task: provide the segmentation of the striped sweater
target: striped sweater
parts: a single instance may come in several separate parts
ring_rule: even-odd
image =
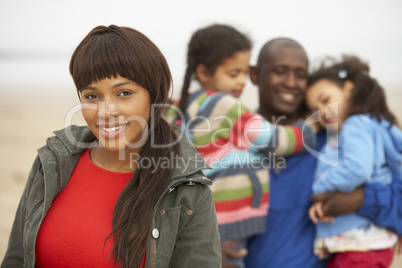
[[[306,145],[312,148],[315,142],[315,135],[310,127],[305,127],[302,134],[303,120],[292,126],[275,126],[258,114],[252,113],[236,98],[232,95],[214,91],[200,90],[190,95],[184,115],[178,112],[177,106],[173,106],[167,111],[166,118],[169,122],[184,129],[203,158],[213,169],[204,171],[205,175],[214,181],[211,187],[214,198],[220,232],[221,240],[238,239],[246,238],[264,231],[269,202],[269,173],[266,169],[285,165],[284,158],[278,157],[299,152],[303,149],[303,138]]]

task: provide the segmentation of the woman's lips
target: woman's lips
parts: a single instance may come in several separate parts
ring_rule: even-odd
[[[125,125],[111,126],[107,126],[109,127],[103,126],[99,126],[99,131],[100,135],[107,139],[113,139],[119,137],[124,131],[127,125],[128,124],[123,124]]]

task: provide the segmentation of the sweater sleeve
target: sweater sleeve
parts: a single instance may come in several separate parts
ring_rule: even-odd
[[[394,176],[391,184],[387,185],[376,183],[364,185],[365,196],[363,204],[357,213],[371,220],[376,224],[382,227],[389,228],[398,234],[398,236],[402,236],[402,180]]]
[[[316,141],[313,129],[303,120],[296,122],[294,125],[284,126],[273,124],[264,119],[261,115],[250,112],[240,101],[229,94],[215,94],[204,99],[201,105],[196,119],[191,119],[190,126],[194,143],[197,147],[204,146],[233,146],[239,149],[262,152],[268,156],[271,151],[277,155],[288,155],[302,152],[305,146],[312,148],[315,146]],[[190,104],[189,111],[193,108]]]
[[[357,186],[362,185],[371,177],[374,163],[374,142],[371,130],[364,122],[357,117],[345,122],[339,135],[339,140],[338,147],[339,153],[337,153],[338,157],[338,161],[332,161],[335,159],[331,159],[331,164],[325,163],[325,152],[317,165],[322,165],[326,168],[319,169],[316,174],[316,178],[313,184],[313,192],[318,193],[337,190],[343,192],[352,192]]]

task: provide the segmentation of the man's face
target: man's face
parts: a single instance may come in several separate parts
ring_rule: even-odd
[[[293,116],[298,112],[303,100],[307,84],[308,60],[304,50],[300,48],[292,46],[282,46],[278,45],[271,48],[270,50],[262,61],[258,70],[256,70],[257,74],[256,79],[259,89],[260,105],[260,109],[267,111],[273,116],[280,116],[282,115]]]

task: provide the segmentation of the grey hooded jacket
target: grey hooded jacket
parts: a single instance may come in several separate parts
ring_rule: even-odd
[[[146,255],[146,267],[221,267],[220,240],[213,199],[209,186],[212,182],[202,174],[201,169],[209,168],[187,138],[182,138],[180,143],[181,149],[181,156],[175,163],[175,167],[170,184],[158,201],[153,211],[153,219],[149,234],[150,238]],[[55,132],[55,136],[48,138],[46,145],[38,150],[38,154],[29,175],[16,215],[9,240],[8,248],[0,268],[13,267],[35,267],[35,242],[41,223],[50,207],[54,198],[66,185],[82,153],[96,138],[87,127],[71,126]],[[177,129],[179,136],[184,134]]]

